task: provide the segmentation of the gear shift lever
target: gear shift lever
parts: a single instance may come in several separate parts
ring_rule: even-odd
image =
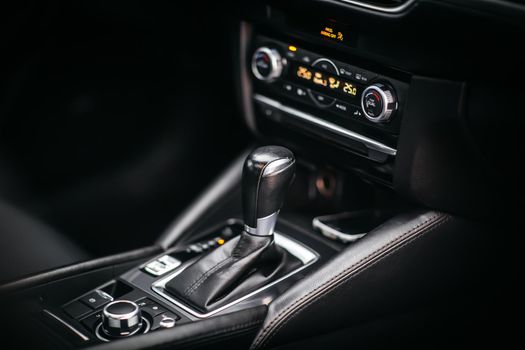
[[[273,235],[274,227],[287,190],[293,178],[295,169],[295,160],[291,151],[283,147],[277,146],[265,146],[254,150],[247,158],[244,164],[242,182],[242,186],[243,206],[245,229],[248,233],[260,236],[264,236]]]
[[[294,176],[295,160],[292,152],[281,146],[267,146],[256,149],[249,155],[244,164],[242,183],[245,230],[242,234],[200,258],[167,283],[165,287],[168,292],[180,300],[204,313],[210,312],[257,289],[284,275],[299,265],[300,261],[281,248],[274,244],[273,230],[287,190]]]

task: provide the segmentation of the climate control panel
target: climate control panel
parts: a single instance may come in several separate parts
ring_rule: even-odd
[[[290,121],[289,117],[293,118],[296,126],[307,126],[315,132],[337,134],[339,140],[350,139],[349,145],[358,145],[352,148],[364,148],[368,157],[377,160],[384,160],[385,156],[395,156],[396,152],[395,147],[401,119],[404,96],[408,86],[408,82],[390,76],[357,66],[331,56],[320,54],[283,41],[260,36],[255,39],[253,48],[248,59],[254,88],[254,99],[263,109],[263,115],[271,118],[276,115],[287,117],[273,118],[282,122]]]

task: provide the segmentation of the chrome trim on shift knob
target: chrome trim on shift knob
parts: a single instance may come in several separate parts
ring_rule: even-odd
[[[244,226],[245,231],[251,234],[259,236],[268,236],[273,235],[275,226],[279,215],[279,210],[270,215],[263,218],[257,218],[257,227],[255,228],[245,225]]]

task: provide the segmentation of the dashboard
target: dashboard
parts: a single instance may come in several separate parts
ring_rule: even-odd
[[[321,137],[329,137],[334,142],[357,154],[378,162],[384,162],[391,156],[396,156],[396,143],[401,121],[404,98],[408,84],[408,77],[403,81],[368,70],[343,61],[337,60],[286,42],[263,36],[257,36],[254,41],[254,49],[251,60],[250,66],[254,79],[254,98],[263,116],[285,124],[293,124]],[[334,32],[332,27],[326,26],[319,31],[322,36]]]
[[[505,90],[514,96],[525,95],[520,81],[525,78],[521,64],[525,55],[514,48],[524,24],[516,19],[525,12],[524,5],[502,1],[331,1],[291,1],[286,2],[268,1],[252,1],[241,8],[239,79],[244,118],[250,129],[262,138],[289,145],[305,156],[355,172],[360,176],[396,189],[400,193],[431,206],[446,210],[480,209],[485,201],[478,198],[472,203],[460,203],[460,198],[472,198],[486,189],[489,182],[494,189],[499,174],[511,172],[509,165],[516,156],[516,130],[510,130],[507,125],[518,125],[521,112],[518,104],[507,102]],[[454,189],[458,197],[439,195]]]

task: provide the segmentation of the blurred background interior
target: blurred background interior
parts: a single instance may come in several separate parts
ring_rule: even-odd
[[[169,2],[121,1],[104,2],[28,1],[1,5],[0,20],[4,63],[1,68],[0,91],[0,199],[34,217],[67,236],[93,256],[110,254],[150,244],[188,204],[246,144],[247,138],[235,101],[232,69],[216,69],[234,65],[233,55],[235,11],[219,2],[207,11],[200,11],[195,1],[169,11]],[[215,81],[209,80],[210,71]]]

